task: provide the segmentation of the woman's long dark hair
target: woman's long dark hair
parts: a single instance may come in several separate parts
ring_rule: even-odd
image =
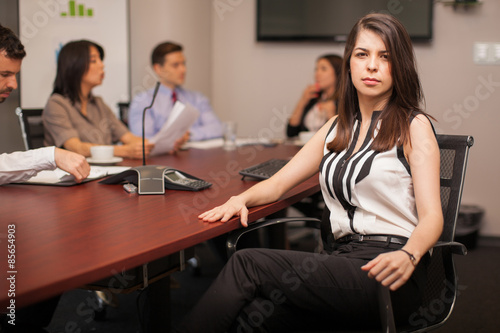
[[[104,56],[104,51],[101,46],[93,42],[86,40],[70,41],[62,47],[59,53],[57,64],[57,71],[52,94],[56,93],[69,98],[73,104],[80,101],[82,78],[89,68],[90,60],[90,47],[92,46],[96,47],[100,55],[100,59],[103,60]]]
[[[378,35],[384,43],[389,54],[389,58],[393,83],[392,93],[387,104],[379,116],[381,123],[380,129],[373,143],[372,148],[378,151],[386,151],[397,145],[402,145],[410,141],[410,121],[412,113],[417,112],[424,113],[420,106],[423,101],[423,95],[415,61],[415,57],[410,38],[403,25],[394,17],[384,14],[368,14],[359,20],[352,29],[348,37],[344,53],[340,87],[340,95],[338,111],[337,136],[327,146],[329,150],[336,152],[343,151],[348,147],[352,134],[355,115],[359,110],[357,91],[352,82],[350,70],[350,61],[357,38],[361,31],[368,30]],[[373,132],[367,134],[373,136]]]

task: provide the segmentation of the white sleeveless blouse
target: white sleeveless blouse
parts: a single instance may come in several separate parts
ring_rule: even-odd
[[[390,150],[385,152],[378,152],[371,149],[373,139],[368,135],[358,152],[352,155],[355,146],[358,139],[360,122],[356,118],[354,126],[354,132],[348,149],[339,153],[330,152],[326,147],[326,143],[331,142],[336,135],[337,129],[335,121],[326,137],[324,151],[324,156],[320,166],[320,183],[325,203],[330,211],[330,220],[333,234],[336,239],[352,234],[371,235],[375,234],[396,235],[409,237],[418,222],[412,181],[409,165],[404,156],[402,147],[394,147]],[[377,126],[374,135],[378,133],[379,124],[377,120],[380,110],[373,113],[369,134],[373,126]]]

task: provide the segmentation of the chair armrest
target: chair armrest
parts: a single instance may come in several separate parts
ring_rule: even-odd
[[[312,225],[308,226],[309,227],[317,229],[320,229],[321,222],[318,218],[298,217],[283,217],[285,218],[280,218],[265,220],[258,222],[251,223],[248,227],[238,229],[231,232],[228,236],[226,243],[227,256],[229,257],[236,252],[236,246],[238,241],[242,235],[251,231],[272,225],[284,223],[305,221],[306,222],[312,222]]]
[[[383,332],[389,333],[396,332],[392,303],[390,295],[390,290],[386,287],[379,283],[378,286],[378,295],[379,307],[381,323],[383,328]],[[450,250],[454,254],[467,255],[467,248],[463,244],[456,242],[448,242],[438,241],[433,248],[446,248]]]
[[[446,242],[438,241],[434,246],[434,248],[449,248],[453,254],[465,255],[467,254],[467,250],[466,246],[458,242]]]
[[[389,288],[384,286],[380,283],[378,283],[377,287],[380,318],[381,322],[382,332],[387,333],[396,333],[396,329],[392,303],[391,299],[390,290]]]

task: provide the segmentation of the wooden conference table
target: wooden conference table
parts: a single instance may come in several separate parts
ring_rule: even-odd
[[[6,279],[12,270],[8,266],[8,234],[15,234],[15,304],[18,309],[117,273],[178,252],[239,227],[239,218],[234,218],[226,223],[204,223],[197,219],[198,214],[224,202],[231,196],[237,194],[255,184],[255,180],[242,180],[238,170],[274,158],[289,158],[298,151],[298,147],[291,145],[280,145],[271,148],[258,145],[241,147],[233,151],[228,151],[218,148],[204,150],[194,149],[183,151],[176,155],[166,155],[148,159],[148,164],[171,166],[213,183],[211,188],[198,192],[166,190],[165,195],[139,195],[126,193],[121,185],[104,185],[94,181],[69,187],[30,185],[8,185],[0,187],[0,258],[2,271],[0,301],[0,307],[4,310],[12,298],[6,291],[11,287]],[[275,203],[252,208],[248,220],[254,221],[287,207],[303,198],[320,191],[317,177],[313,177],[288,193]],[[142,162],[137,160],[124,160],[121,165],[137,166]],[[15,225],[15,233],[9,225]]]

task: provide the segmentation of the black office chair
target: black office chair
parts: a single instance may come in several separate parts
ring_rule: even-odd
[[[119,102],[117,104],[119,111],[119,117],[122,122],[127,126],[128,126],[128,118],[130,102]]]
[[[24,145],[26,150],[32,149],[39,148],[44,146],[44,129],[42,121],[42,115],[43,109],[25,109],[18,107],[15,111],[19,119]]]
[[[383,332],[425,332],[443,325],[449,317],[454,307],[458,289],[457,279],[452,254],[459,254],[464,255],[468,252],[465,246],[454,241],[455,231],[465,176],[469,150],[474,143],[472,136],[444,135],[437,135],[441,158],[440,162],[441,198],[444,220],[444,227],[442,235],[433,249],[428,271],[428,281],[424,292],[423,303],[420,309],[410,317],[408,325],[395,327],[389,288],[379,285],[379,304],[381,323]],[[242,235],[253,230],[276,224],[300,221],[307,221],[307,226],[322,230],[322,238],[325,249],[331,248],[333,239],[331,233],[325,234],[323,229],[329,221],[327,211],[322,218],[325,223],[318,219],[294,217],[268,220],[251,224],[247,227],[233,231],[229,236],[227,242],[228,258],[237,250],[237,243]],[[353,326],[353,330],[360,329]]]

